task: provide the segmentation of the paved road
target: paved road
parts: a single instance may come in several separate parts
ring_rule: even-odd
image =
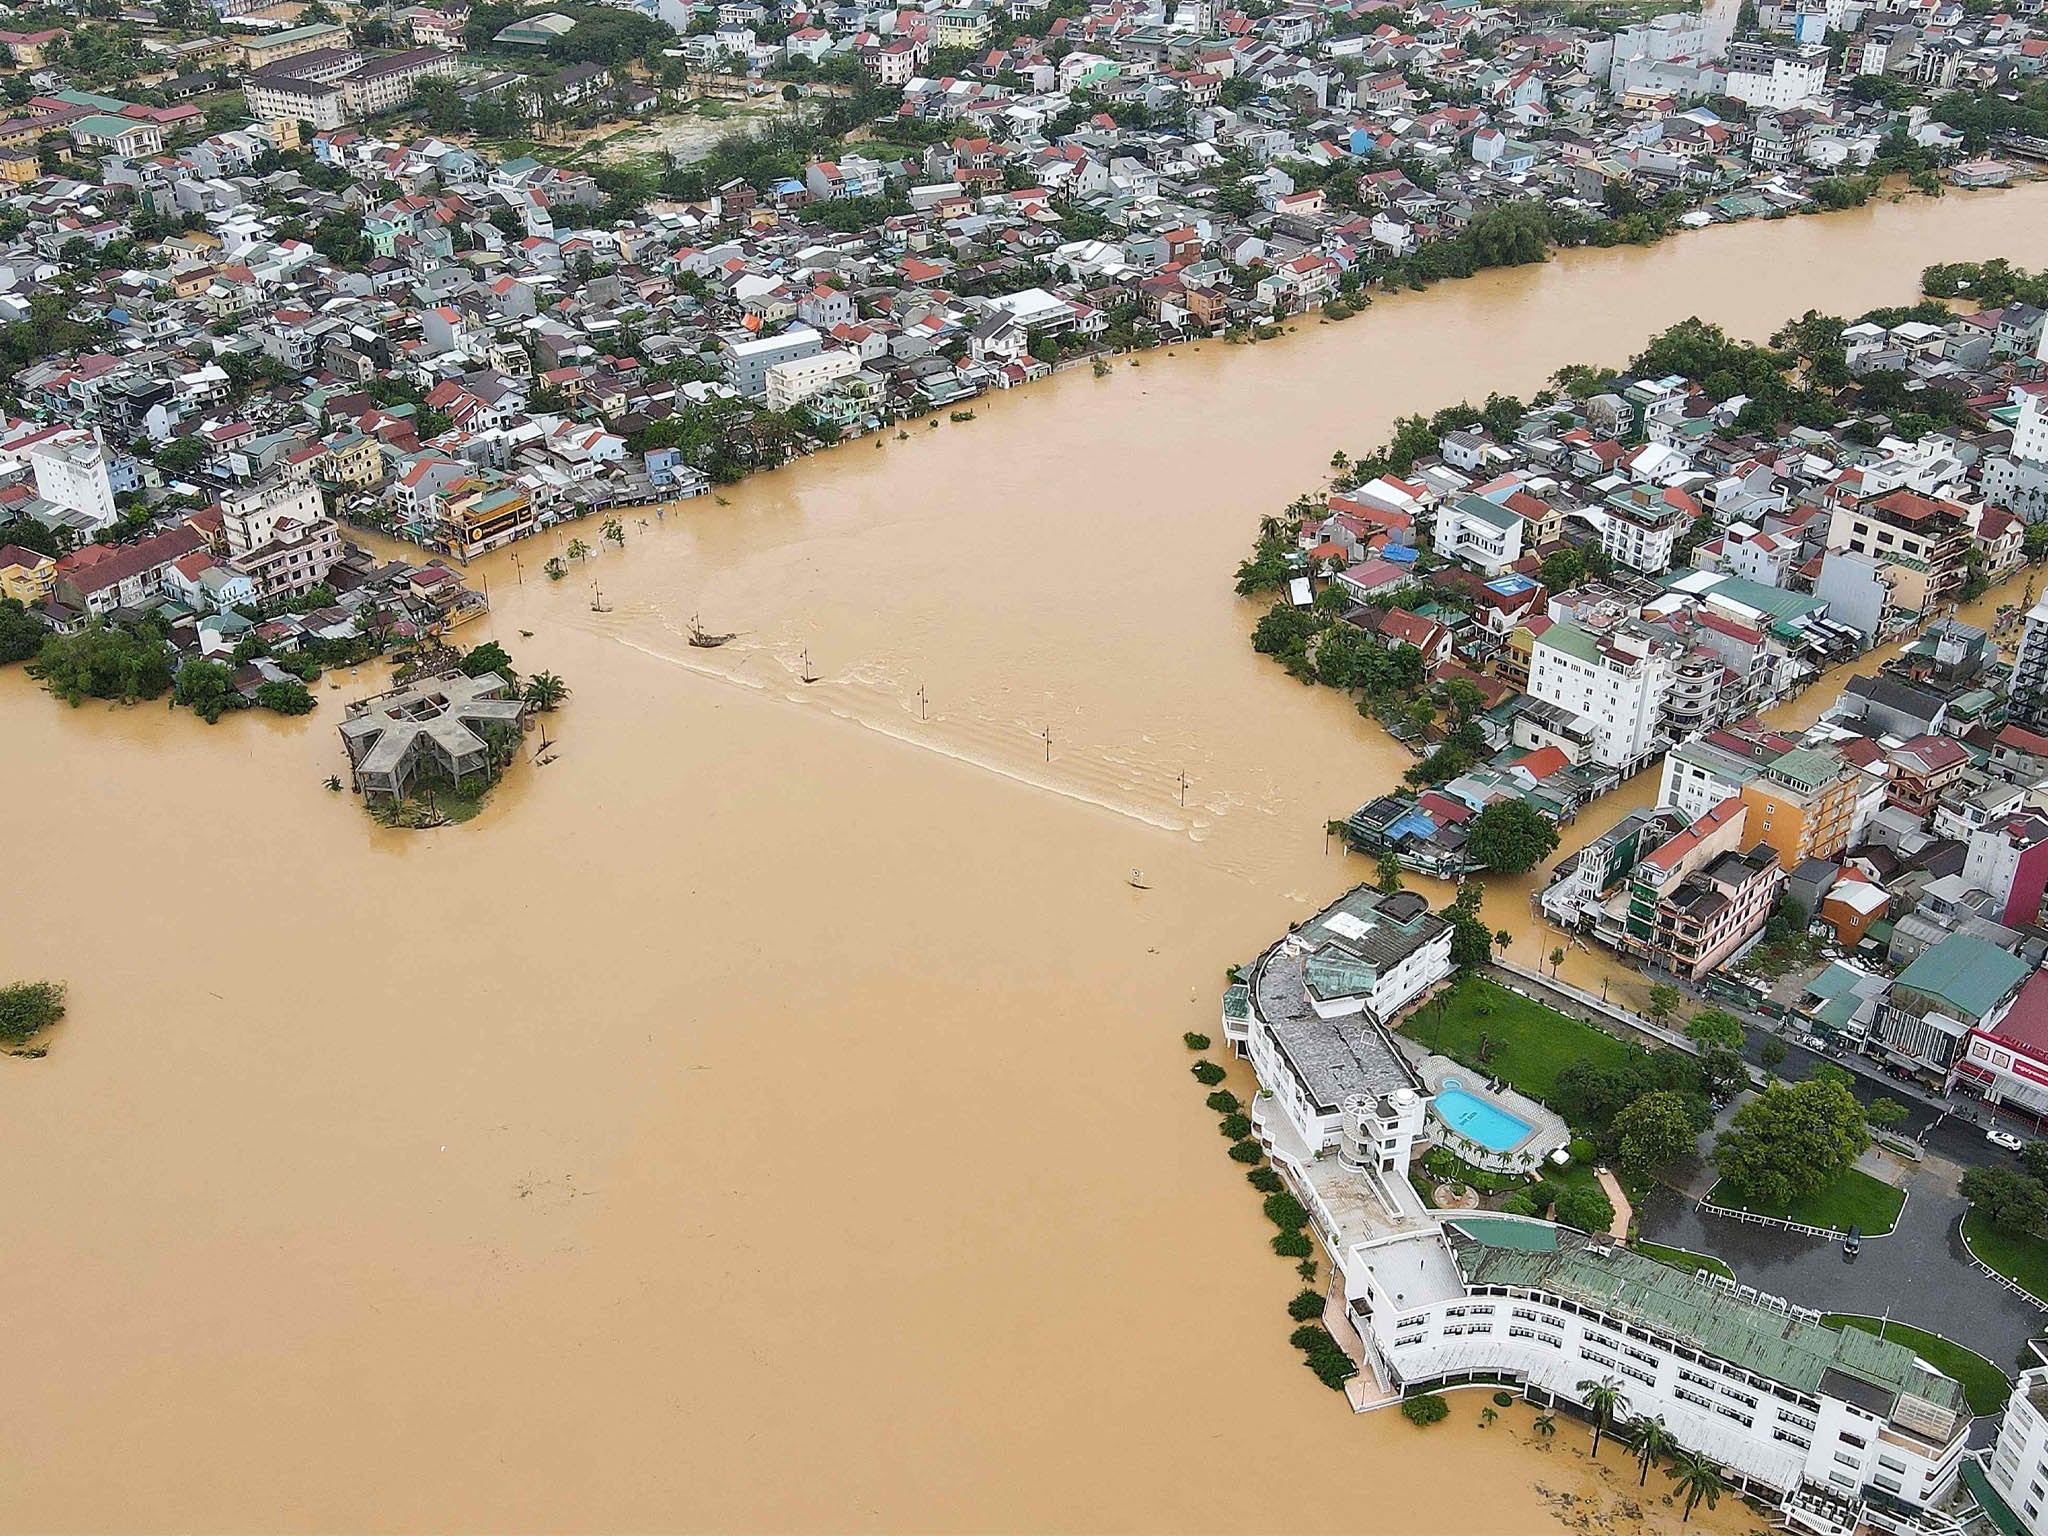
[[[1697,1007],[1717,1007],[1734,1013],[1744,1021],[1748,1032],[1744,1055],[1751,1065],[1760,1068],[1763,1043],[1775,1036],[1787,1049],[1786,1059],[1775,1069],[1778,1076],[1789,1081],[1806,1077],[1818,1064],[1829,1063],[1849,1071],[1857,1080],[1853,1090],[1863,1103],[1883,1096],[1904,1105],[1908,1113],[1897,1129],[1922,1143],[1930,1152],[1966,1167],[1998,1165],[2017,1166],[2014,1156],[1986,1142],[1983,1130],[1994,1123],[2028,1140],[2042,1135],[2025,1122],[1995,1114],[1989,1106],[1962,1094],[1945,1096],[1889,1076],[1876,1062],[1849,1049],[1826,1054],[1810,1051],[1780,1033],[1781,1023],[1708,995],[1684,980],[1650,967],[1645,973],[1678,987]]]
[[[1639,1232],[1651,1241],[1713,1254],[1728,1262],[1741,1282],[1819,1310],[1893,1317],[1961,1342],[2010,1372],[2026,1340],[2048,1329],[2048,1316],[1973,1269],[1955,1231],[1965,1204],[1955,1190],[1959,1169],[1941,1157],[1931,1157],[1907,1177],[1909,1195],[1897,1230],[1884,1238],[1866,1238],[1856,1259],[1846,1259],[1842,1245],[1700,1212],[1679,1192],[1660,1188],[1638,1207]]]

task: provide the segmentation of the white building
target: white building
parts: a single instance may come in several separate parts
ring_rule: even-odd
[[[758,400],[766,399],[768,370],[781,363],[815,356],[823,351],[823,336],[810,326],[795,326],[780,334],[768,337],[736,336],[722,338],[720,352],[731,387],[741,396]]]
[[[1258,959],[1246,983],[1245,1007],[1225,1023],[1226,1038],[1251,1060],[1270,1102],[1285,1119],[1290,1143],[1312,1154],[1346,1147],[1389,1180],[1405,1184],[1412,1148],[1424,1130],[1429,1094],[1383,1027],[1404,1007],[1450,973],[1451,928],[1417,892],[1386,893],[1361,885],[1294,930]]]
[[[1659,729],[1672,679],[1671,660],[1658,645],[1644,637],[1621,632],[1597,635],[1569,621],[1553,622],[1532,646],[1528,695],[1571,713],[1592,734],[1594,762],[1628,773],[1645,764],[1664,745]]]
[[[1829,55],[1825,47],[1814,45],[1796,48],[1774,47],[1757,44],[1735,44],[1729,49],[1726,94],[1756,110],[1784,110],[1820,104],[1825,96]]]
[[[1826,1327],[1810,1312],[1701,1270],[1689,1273],[1570,1229],[1516,1217],[1452,1215],[1434,1238],[1404,1233],[1353,1246],[1337,1256],[1343,1316],[1358,1333],[1374,1388],[1386,1399],[1474,1380],[1516,1382],[1536,1401],[1582,1404],[1581,1382],[1610,1380],[1626,1395],[1626,1416],[1659,1416],[1683,1447],[1708,1454],[1753,1491],[1775,1493],[1790,1529],[1839,1536],[1862,1528],[1872,1500],[1921,1509],[1949,1495],[1962,1469],[1970,1417],[1960,1384],[1923,1363],[1906,1347],[1859,1331]]]
[[[74,515],[63,519],[91,534],[111,525],[117,518],[110,456],[95,432],[75,429],[56,432],[34,443],[28,450],[39,496]]]
[[[1467,493],[1444,503],[1436,512],[1431,537],[1433,549],[1442,557],[1471,564],[1488,576],[1498,576],[1522,557],[1523,517],[1484,497]]]
[[[343,554],[338,526],[326,514],[323,497],[317,486],[298,480],[277,479],[233,488],[222,497],[223,525],[233,567],[249,576],[260,600],[298,597],[321,583]]]
[[[2017,651],[2010,681],[2010,697],[2012,712],[2024,721],[2037,724],[2048,718],[2048,596],[2044,596],[2030,609],[2025,618],[2024,633]]]
[[[853,350],[837,349],[776,363],[768,368],[766,374],[766,404],[773,410],[786,410],[820,392],[838,380],[860,371],[861,356]]]
[[[2007,1404],[1997,1440],[1983,1464],[1988,1483],[2029,1536],[2048,1536],[2048,1367],[2036,1367],[2022,1372]]]
[[[1739,795],[1742,785],[1762,771],[1757,763],[1742,758],[1702,738],[1697,736],[1672,747],[1662,760],[1657,806],[1675,808],[1690,825],[1730,798]]]

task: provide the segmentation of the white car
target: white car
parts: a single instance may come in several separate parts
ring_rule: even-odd
[[[2021,1151],[2024,1144],[2021,1138],[2004,1131],[1995,1128],[1986,1131],[1986,1140],[1996,1146],[2005,1150],[2016,1153]]]

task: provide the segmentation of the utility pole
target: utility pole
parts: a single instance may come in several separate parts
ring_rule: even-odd
[[[1050,755],[1051,734],[1049,725],[1042,730],[1042,735],[1045,745],[1045,761],[1049,765]]]
[[[1188,777],[1183,767],[1179,774],[1179,803],[1183,809],[1186,803],[1186,796],[1189,783]]]
[[[927,717],[928,696],[925,685],[921,683],[918,693],[920,705],[920,720],[924,721]]]

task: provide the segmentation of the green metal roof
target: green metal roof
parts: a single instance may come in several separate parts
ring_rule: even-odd
[[[2030,973],[2024,962],[1985,940],[1966,934],[1950,934],[1914,960],[1896,979],[1894,985],[1960,1008],[1969,1021],[1979,1020]]]
[[[1983,1466],[1973,1457],[1965,1456],[1960,1469],[1961,1480],[2001,1536],[2027,1536],[2020,1519],[1990,1482]]]
[[[1460,495],[1455,505],[1461,514],[1503,530],[1514,527],[1522,521],[1519,515],[1483,497],[1472,494]]]
[[[1832,1370],[1886,1392],[1907,1395],[1968,1419],[1961,1384],[1925,1366],[1908,1347],[1853,1329],[1836,1329],[1745,1297],[1718,1280],[1705,1279],[1614,1245],[1597,1244],[1583,1234],[1546,1224],[1462,1218],[1446,1226],[1454,1252],[1469,1284],[1542,1290],[1693,1344],[1699,1350],[1806,1395],[1819,1395],[1823,1377]],[[1506,1229],[1521,1226],[1543,1227],[1546,1239]]]
[[[1354,997],[1370,993],[1377,984],[1377,968],[1368,962],[1331,947],[1316,952],[1307,959],[1304,969],[1309,988],[1317,996],[1324,999]]]
[[[1554,622],[1536,642],[1537,646],[1548,646],[1562,651],[1584,662],[1597,664],[1599,660],[1599,643],[1592,634],[1575,624],[1565,621]]]

